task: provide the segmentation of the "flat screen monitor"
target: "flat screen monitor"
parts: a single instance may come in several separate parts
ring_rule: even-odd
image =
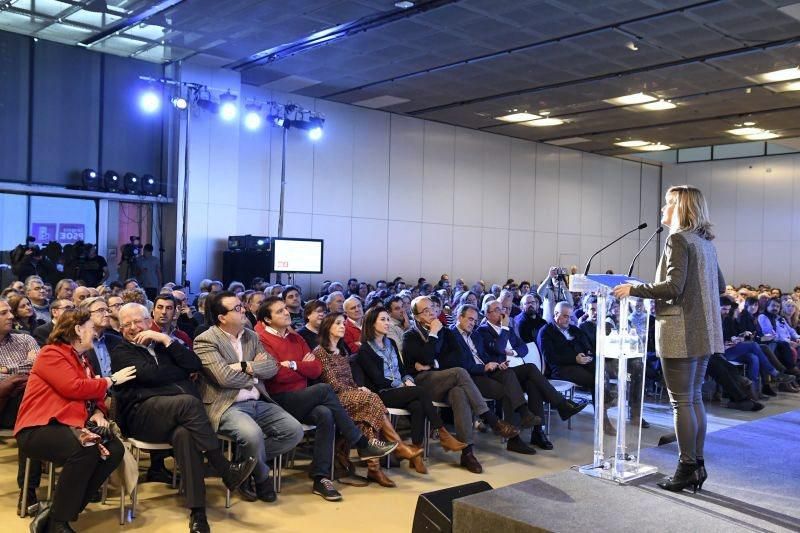
[[[323,273],[323,240],[316,239],[272,238],[273,256],[273,271],[287,273]]]

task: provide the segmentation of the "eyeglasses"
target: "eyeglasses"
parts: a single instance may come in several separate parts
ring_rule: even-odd
[[[433,310],[431,307],[427,307],[420,310],[415,314],[419,315],[423,315],[427,313],[429,313],[433,314]]]
[[[68,305],[70,306],[60,306],[54,307],[51,309],[56,310],[74,310],[76,307],[72,305]]]
[[[145,318],[143,319],[139,319],[123,324],[119,325],[121,329],[128,329],[132,327],[133,326],[142,327],[146,327],[147,323],[148,323],[149,319]]]
[[[117,309],[121,307],[124,304],[122,303],[118,303],[116,304],[111,304],[110,303],[109,308],[113,309]]]
[[[100,308],[102,309],[98,309],[91,311],[90,310],[90,314],[98,313],[103,314],[110,314],[110,310],[107,308]]]
[[[242,304],[238,304],[232,309],[226,309],[226,314],[231,312],[233,311],[240,312],[240,313],[244,310],[244,306]]]

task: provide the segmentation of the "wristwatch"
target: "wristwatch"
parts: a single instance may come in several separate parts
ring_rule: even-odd
[[[109,376],[109,377],[112,383],[112,386],[116,384],[117,380],[115,379],[113,375]]]
[[[247,363],[244,361],[242,361],[241,364],[241,371],[245,373],[247,373]]]
[[[293,371],[297,371],[297,363],[294,361],[290,361],[290,366]]]

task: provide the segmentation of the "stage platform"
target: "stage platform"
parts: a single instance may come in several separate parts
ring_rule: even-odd
[[[685,533],[791,532],[800,531],[800,463],[797,456],[800,443],[800,409],[708,434],[705,452],[709,478],[702,491],[695,495],[688,491],[678,494],[661,490],[656,483],[674,472],[677,459],[677,444],[643,450],[641,462],[658,466],[659,473],[622,486],[567,470],[454,501],[454,533],[498,532],[511,533],[543,531],[566,532],[634,532]]]

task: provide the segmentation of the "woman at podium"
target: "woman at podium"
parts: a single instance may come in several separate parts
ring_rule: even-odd
[[[620,298],[628,295],[656,299],[656,352],[661,360],[664,376],[672,407],[680,455],[675,475],[658,485],[675,493],[689,487],[699,490],[707,476],[704,464],[703,449],[706,431],[706,417],[701,390],[710,354],[724,352],[722,327],[719,309],[719,295],[725,291],[725,283],[719,267],[706,202],[700,190],[690,186],[673,186],[666,192],[661,222],[670,229],[657,270],[655,283],[635,286],[627,284],[616,286],[613,293]]]

